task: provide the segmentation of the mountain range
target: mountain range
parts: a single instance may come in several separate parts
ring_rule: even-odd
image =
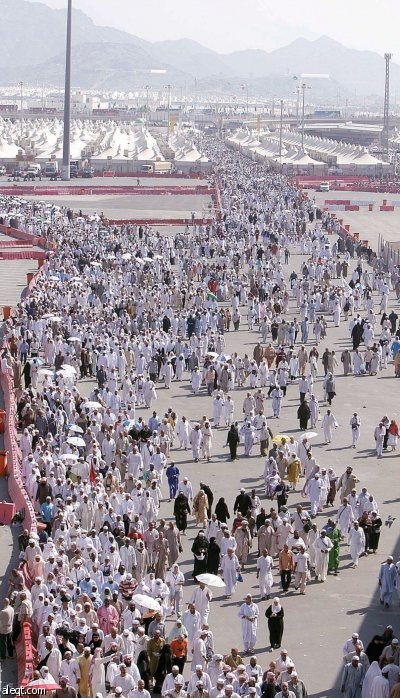
[[[73,40],[72,81],[75,88],[102,90],[130,90],[147,85],[157,90],[169,83],[188,92],[210,90],[229,93],[248,90],[251,95],[287,95],[294,92],[295,78],[301,80],[301,74],[328,74],[329,78],[305,78],[317,98],[334,97],[340,93],[342,97],[383,96],[385,66],[383,57],[373,52],[350,49],[325,35],[313,41],[300,38],[286,46],[270,52],[254,49],[223,54],[214,51],[193,40],[186,39],[149,42],[129,33],[109,27],[98,26],[82,11],[73,9],[72,42]],[[42,3],[23,0],[0,0],[1,17],[0,30],[0,84],[7,85],[21,81],[33,85],[62,86],[64,79],[65,51],[66,10],[52,9]],[[400,65],[391,62],[391,93],[400,91]],[[153,71],[166,70],[165,75]]]

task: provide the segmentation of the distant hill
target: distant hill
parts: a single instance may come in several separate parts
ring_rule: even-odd
[[[326,36],[312,41],[300,38],[281,48],[270,52],[254,49],[221,54],[189,39],[151,42],[117,29],[98,26],[82,11],[73,10],[73,86],[88,89],[130,89],[148,83],[157,89],[167,82],[179,87],[201,86],[201,90],[214,89],[230,92],[244,81],[257,95],[262,89],[267,95],[291,93],[291,79],[302,74],[328,73],[331,79],[320,81],[306,79],[311,83],[316,95],[331,96],[340,92],[344,96],[382,95],[384,90],[384,59],[375,52],[350,49]],[[39,2],[28,2],[24,0],[0,0],[1,21],[0,26],[0,80],[3,85],[22,81],[34,84],[63,85],[66,17],[66,10],[55,10]],[[391,84],[393,93],[400,90],[400,65],[391,62]],[[166,69],[167,75],[150,75],[150,69]]]

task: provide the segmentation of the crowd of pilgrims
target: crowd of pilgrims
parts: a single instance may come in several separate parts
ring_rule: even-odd
[[[355,248],[336,236],[337,224],[331,214],[320,210],[285,178],[224,149],[223,145],[208,143],[222,195],[223,215],[208,225],[193,225],[173,235],[162,235],[148,226],[109,226],[102,216],[74,216],[70,209],[3,198],[0,210],[4,223],[18,220],[20,227],[45,237],[52,249],[35,284],[6,325],[7,350],[3,352],[2,368],[12,374],[18,403],[22,477],[39,519],[38,534],[24,530],[19,539],[23,571],[14,570],[10,582],[11,641],[0,648],[10,652],[23,620],[30,617],[38,650],[38,671],[60,683],[57,698],[112,696],[139,698],[150,689],[163,695],[194,698],[245,695],[307,697],[306,688],[284,650],[263,669],[253,657],[243,661],[237,649],[214,648],[212,626],[219,619],[209,586],[200,583],[191,588],[188,607],[183,607],[183,586],[188,583],[177,564],[191,516],[200,530],[192,541],[194,582],[200,573],[222,574],[228,598],[246,578],[250,558],[256,564],[261,598],[270,598],[273,566],[279,571],[283,594],[293,585],[304,595],[311,574],[324,583],[329,571],[338,574],[340,542],[349,542],[354,567],[360,556],[377,550],[382,522],[375,499],[349,469],[339,475],[316,464],[309,440],[283,439],[274,445],[264,412],[266,385],[277,406],[285,394],[287,382],[305,374],[294,344],[307,344],[310,326],[317,342],[326,337],[328,313],[338,325],[342,314],[354,317],[364,304],[372,330],[376,323],[367,298],[377,291],[384,297],[397,283],[398,269],[368,271],[360,256],[355,272],[348,276]],[[257,493],[241,490],[232,509],[203,482],[197,492],[172,460],[174,448],[192,449],[193,461],[211,458],[212,430],[221,426],[228,427],[229,454],[234,461],[241,441],[248,456],[257,441],[264,459],[265,507]],[[160,417],[156,408],[159,389],[170,389],[173,381],[188,381],[194,394],[212,396],[214,427],[206,417],[194,425],[171,407]],[[244,329],[262,333],[252,355],[225,357],[225,333]],[[295,487],[301,475],[314,510],[287,507],[288,485]],[[283,630],[271,634],[271,619],[283,617],[282,605],[276,597],[267,612],[272,650],[280,648]],[[244,422],[236,416],[232,392],[244,386],[257,390],[243,406]],[[284,275],[294,244],[307,258],[298,274]],[[339,512],[320,528],[313,519],[339,494]],[[254,654],[255,638],[243,629],[243,654]],[[291,297],[299,304],[299,321],[284,318]],[[81,395],[80,380],[91,378],[95,386],[88,397]],[[160,516],[160,502],[170,501],[169,522]],[[188,663],[186,694],[183,687],[185,659]],[[131,599],[140,593],[141,604]]]

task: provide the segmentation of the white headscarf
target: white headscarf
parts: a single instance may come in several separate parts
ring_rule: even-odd
[[[277,597],[276,596],[273,600],[272,609],[274,614],[276,614],[280,612],[282,608],[281,604],[280,603],[280,599]]]

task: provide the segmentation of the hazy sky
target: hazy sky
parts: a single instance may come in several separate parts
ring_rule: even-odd
[[[395,53],[398,42],[398,28],[400,20],[400,0],[190,0],[73,0],[73,7],[81,9],[92,18],[95,23],[119,28],[148,40],[174,39],[187,37],[198,41],[213,49],[223,52],[247,48],[261,48],[268,51],[284,45],[300,36],[312,39],[325,33],[349,47]],[[66,8],[67,0],[41,0],[52,8]],[[393,55],[396,62],[400,62],[400,56]]]

